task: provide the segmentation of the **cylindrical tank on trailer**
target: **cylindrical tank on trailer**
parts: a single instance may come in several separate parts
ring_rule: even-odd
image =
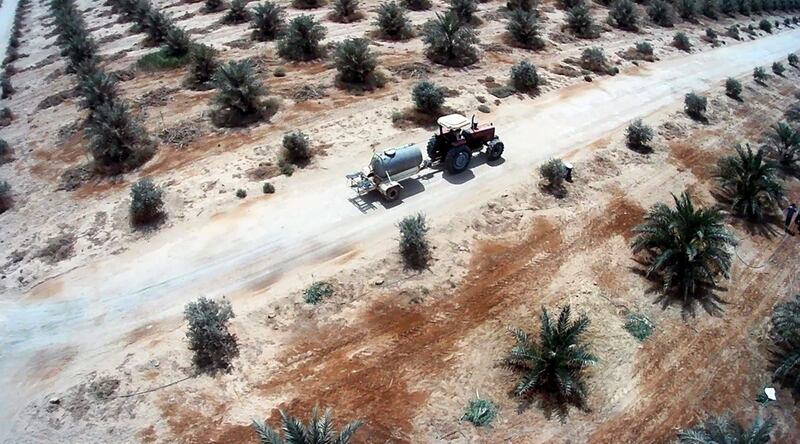
[[[375,175],[381,178],[387,179],[399,174],[415,168],[418,170],[421,166],[423,157],[420,149],[414,145],[407,145],[399,148],[389,149],[375,154],[370,164],[370,168]]]

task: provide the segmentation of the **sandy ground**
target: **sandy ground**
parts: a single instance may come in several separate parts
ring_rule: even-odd
[[[207,136],[181,149],[162,146],[157,157],[136,174],[86,185],[73,192],[53,191],[63,170],[83,161],[81,134],[57,141],[58,128],[80,117],[73,100],[35,113],[38,102],[72,82],[67,76],[45,79],[62,64],[58,61],[14,76],[21,89],[9,103],[21,117],[2,132],[15,148],[16,161],[0,168],[1,177],[14,179],[17,207],[3,217],[3,244],[8,256],[3,279],[2,381],[15,392],[3,397],[2,409],[8,442],[43,442],[56,434],[66,441],[104,441],[122,435],[125,442],[236,442],[252,440],[249,419],[272,415],[276,405],[305,408],[317,401],[335,407],[339,417],[367,417],[363,441],[662,441],[709,412],[731,409],[752,414],[755,391],[768,380],[762,336],[770,307],[796,289],[796,243],[776,237],[753,237],[737,225],[744,261],[768,264],[754,271],[737,263],[722,317],[683,318],[679,306],[660,310],[649,283],[636,274],[627,246],[630,227],[640,221],[645,208],[686,187],[711,204],[708,164],[740,138],[757,140],[761,130],[777,120],[799,77],[796,69],[764,89],[752,86],[749,72],[800,48],[800,31],[793,29],[712,50],[705,42],[693,56],[665,47],[672,33],[646,28],[642,36],[608,32],[594,42],[572,41],[527,56],[549,69],[589,44],[603,44],[608,54],[646,36],[654,41],[662,61],[638,68],[620,60],[624,74],[587,84],[546,70],[547,87],[537,99],[511,96],[484,117],[496,123],[508,149],[504,163],[488,166],[479,156],[471,172],[453,178],[435,172],[409,184],[402,202],[388,208],[376,199],[353,200],[342,178],[367,160],[371,148],[424,140],[426,131],[391,127],[390,112],[407,107],[409,80],[399,76],[385,89],[357,98],[331,87],[324,100],[296,103],[287,97],[302,83],[332,84],[334,71],[322,64],[289,65],[287,80],[263,77],[285,103],[273,122],[242,131],[216,131],[202,124],[210,93],[171,92],[163,105],[142,104],[150,131],[188,120],[199,120]],[[532,329],[539,309],[569,301],[594,319],[591,338],[602,361],[592,374],[592,413],[573,413],[566,426],[531,409],[518,414],[509,395],[510,374],[496,365],[510,342],[504,327],[518,324]],[[180,318],[183,303],[200,295],[230,297],[238,315],[234,327],[242,342],[242,355],[232,375],[191,379],[147,395],[121,399],[119,395],[185,378],[189,371]],[[278,194],[258,198],[259,185],[246,172],[261,163],[274,161],[280,133],[298,126],[328,154],[292,178],[274,178]],[[153,176],[167,187],[169,221],[157,234],[132,233],[125,223],[127,185],[139,174]],[[403,271],[393,255],[396,220],[420,210],[432,219],[436,264],[421,276]],[[486,52],[476,70],[434,69],[430,76],[459,92],[447,104],[458,109],[475,109],[478,95],[490,97],[480,79],[488,75],[503,79],[510,63],[526,54]],[[580,179],[566,200],[555,200],[538,191],[532,172],[539,160],[560,152],[575,162]],[[621,128],[635,116],[662,123],[656,153],[643,157],[621,147]],[[500,403],[502,415],[495,427],[478,431],[456,420],[475,389]],[[31,53],[20,66],[36,64],[58,51],[44,39],[43,8],[30,13],[31,35],[20,52]],[[710,125],[691,123],[677,109],[685,91],[711,89]],[[142,75],[123,84],[128,97],[137,101],[158,87],[175,88],[182,72]],[[659,326],[656,336],[640,347],[620,326],[628,311],[646,312]],[[313,310],[299,302],[298,290],[319,277],[336,281],[338,296]],[[377,47],[384,69],[422,60],[417,40]],[[147,50],[137,47],[140,36],[122,36],[103,45],[105,55],[127,51],[108,68],[123,69]],[[35,256],[48,240],[63,234],[77,237],[71,256],[54,264]],[[784,399],[773,409],[786,443],[796,439],[796,410]],[[103,7],[87,10],[98,37],[126,30]],[[747,85],[744,104],[733,103],[718,92],[721,79],[741,75]],[[242,36],[245,25],[198,33],[201,40],[224,46]],[[349,26],[327,23],[332,40],[368,31],[367,20]],[[479,29],[484,42],[501,40],[502,23],[490,20]],[[265,52],[261,43],[248,49],[231,47],[223,54],[229,59]],[[202,30],[220,15],[187,18],[182,24]],[[564,13],[549,9],[547,27],[551,36]],[[242,186],[251,192],[246,202],[235,201],[231,192]],[[170,6],[176,17],[200,5]],[[278,66],[268,47],[265,67]],[[491,3],[481,5],[486,14],[498,6]],[[698,36],[703,25],[688,27]]]

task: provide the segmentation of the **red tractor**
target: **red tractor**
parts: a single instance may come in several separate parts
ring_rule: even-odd
[[[427,147],[427,153],[431,163],[444,162],[445,169],[452,174],[457,174],[466,170],[469,166],[473,154],[485,148],[487,159],[491,161],[499,159],[502,155],[504,149],[504,145],[495,134],[495,128],[492,124],[480,128],[473,117],[469,121],[465,116],[457,114],[443,116],[438,119],[439,131],[430,138]]]

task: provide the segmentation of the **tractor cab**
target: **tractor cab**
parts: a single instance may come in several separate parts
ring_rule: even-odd
[[[442,161],[449,173],[458,173],[467,169],[473,153],[486,148],[488,160],[495,160],[502,155],[503,145],[495,135],[495,128],[491,124],[481,128],[475,120],[475,116],[469,119],[459,114],[451,114],[440,117],[437,121],[440,130],[430,138],[427,148],[427,153],[432,163]]]

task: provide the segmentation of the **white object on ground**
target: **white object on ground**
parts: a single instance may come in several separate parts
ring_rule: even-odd
[[[776,396],[776,392],[775,388],[771,387],[766,387],[764,390],[765,393],[769,400],[777,400]]]

